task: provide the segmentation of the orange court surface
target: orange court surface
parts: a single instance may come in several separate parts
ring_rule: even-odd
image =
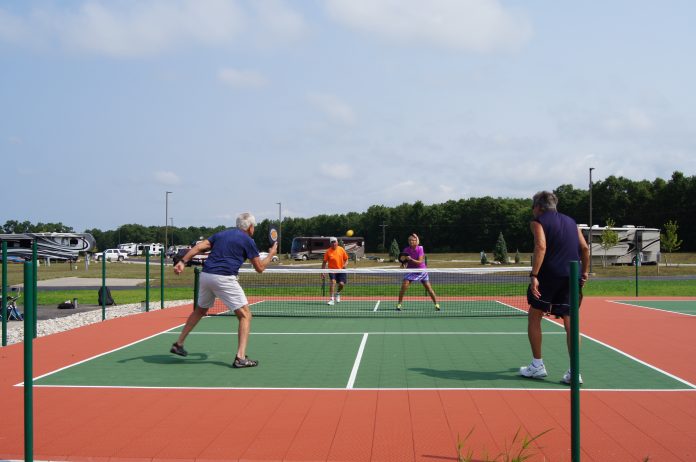
[[[557,383],[566,364],[559,364],[544,381],[515,377],[521,362],[492,368],[493,356],[513,354],[528,361],[530,354],[526,336],[516,327],[514,335],[499,335],[488,349],[475,349],[482,339],[455,354],[447,342],[462,335],[440,336],[434,344],[423,344],[425,353],[398,356],[399,350],[410,352],[421,337],[370,336],[381,341],[379,349],[365,349],[365,363],[373,357],[369,381],[354,367],[347,386],[326,385],[308,374],[298,374],[288,387],[282,378],[313,367],[331,345],[348,341],[345,335],[330,338],[314,351],[297,357],[289,353],[277,367],[269,355],[256,355],[255,345],[271,347],[291,336],[270,332],[250,338],[249,352],[260,360],[261,385],[213,386],[164,386],[157,380],[171,371],[170,382],[185,373],[204,380],[195,363],[206,362],[206,369],[230,381],[254,377],[252,370],[232,369],[210,351],[201,352],[188,339],[189,358],[169,356],[168,347],[176,337],[171,333],[186,321],[191,305],[113,319],[34,340],[33,443],[34,460],[69,461],[455,461],[473,451],[474,460],[491,460],[502,454],[513,454],[520,443],[512,441],[515,434],[534,436],[547,431],[530,445],[531,461],[570,461],[570,388]],[[581,310],[581,369],[585,381],[581,394],[581,446],[583,461],[696,461],[696,316],[681,312],[627,304],[623,298],[585,297]],[[3,425],[0,434],[0,460],[24,460],[23,347],[22,343],[0,348],[0,406]],[[137,361],[118,355],[92,382],[76,383],[65,373],[105,361],[115,351],[128,351],[132,344],[141,345]],[[558,326],[545,322],[544,357],[556,347],[558,362],[566,361],[565,338]],[[137,369],[135,385],[95,385],[108,372],[119,377]],[[341,343],[334,363],[323,364],[322,380],[333,379],[333,367],[340,364],[348,347]],[[418,363],[431,354],[431,368],[414,370],[409,358]],[[230,350],[219,353],[231,362],[236,342],[224,337]],[[630,371],[620,378],[614,364],[626,364]],[[222,339],[224,333],[212,332],[196,338]],[[448,324],[467,326],[467,319],[448,319]],[[481,362],[481,370],[460,371],[472,363]],[[260,318],[254,318],[252,333],[264,325]],[[368,334],[355,337],[362,351]],[[600,379],[626,386],[603,387]],[[620,357],[604,364],[602,354]],[[228,318],[229,330],[237,328],[233,318]],[[678,302],[696,304],[695,299]]]

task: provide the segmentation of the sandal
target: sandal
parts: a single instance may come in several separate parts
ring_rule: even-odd
[[[258,366],[258,361],[256,360],[252,360],[247,357],[243,358],[236,357],[234,362],[232,366],[235,368],[239,368],[254,367]]]
[[[188,353],[184,348],[183,346],[175,342],[172,346],[170,350],[171,353],[184,357],[188,355]]]

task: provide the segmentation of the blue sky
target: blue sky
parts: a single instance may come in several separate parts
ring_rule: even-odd
[[[278,217],[278,201],[284,216],[302,217],[365,210],[372,204],[394,205],[420,200],[427,204],[480,196],[529,197],[539,190],[569,184],[586,190],[590,166],[596,181],[612,175],[635,179],[669,178],[674,170],[696,175],[695,3],[687,1],[550,2],[490,0],[246,0],[63,0],[0,0],[0,150],[4,188],[0,220],[60,221],[80,231],[89,228],[113,229],[122,223],[165,224],[165,191],[169,191],[169,214],[177,227],[231,224],[238,212],[251,211],[260,219]]]

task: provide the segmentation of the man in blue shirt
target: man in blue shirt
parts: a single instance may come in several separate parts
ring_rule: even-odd
[[[177,341],[172,346],[170,352],[184,357],[188,354],[183,346],[185,339],[218,298],[236,315],[239,321],[238,334],[238,350],[232,366],[238,368],[258,366],[258,361],[247,358],[246,352],[252,316],[246,296],[238,281],[238,270],[247,258],[258,273],[263,272],[277,252],[277,241],[270,249],[267,257],[261,261],[258,250],[252,238],[256,224],[255,218],[249,213],[241,213],[236,220],[236,227],[219,232],[208,239],[198,242],[174,267],[174,271],[177,275],[183,272],[187,263],[196,255],[211,251],[204,264],[200,279],[198,302],[196,307],[189,317]]]
[[[579,282],[582,287],[588,278],[589,248],[575,221],[571,218],[557,211],[558,198],[552,192],[542,191],[533,196],[533,212],[534,218],[530,225],[534,238],[534,249],[532,269],[527,297],[530,307],[528,314],[528,334],[533,356],[531,364],[520,368],[520,375],[532,378],[542,378],[548,376],[542,357],[542,339],[541,320],[545,314],[562,318],[566,332],[568,352],[570,349],[570,333],[569,262],[582,260],[582,274]],[[570,383],[571,375],[569,369],[561,379],[566,383]]]

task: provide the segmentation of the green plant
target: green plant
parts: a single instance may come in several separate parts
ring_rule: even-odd
[[[517,264],[519,264],[521,262],[521,258],[519,250],[517,248],[516,253],[514,258],[514,262]]]
[[[534,436],[526,435],[520,439],[521,428],[518,429],[513,437],[509,447],[505,442],[505,451],[490,459],[486,454],[483,459],[475,459],[481,462],[522,462],[529,459],[536,454],[530,452],[530,447],[532,443],[551,430],[550,428]],[[458,462],[474,462],[473,456],[474,452],[472,449],[468,449],[465,455],[463,453],[466,442],[473,433],[474,429],[473,427],[462,441],[458,434],[457,441],[457,458]],[[519,443],[519,448],[514,448]]]
[[[480,256],[480,260],[482,265],[488,264],[488,258],[485,252],[483,251],[481,251]]]
[[[494,260],[502,264],[508,264],[508,255],[506,243],[503,234],[500,232],[495,245],[494,252]]]
[[[603,266],[606,267],[607,266],[606,257],[607,251],[612,247],[618,244],[618,233],[612,229],[616,223],[611,219],[607,219],[606,226],[602,232],[601,237],[601,246],[604,250],[603,261]]]
[[[393,261],[397,261],[400,251],[400,249],[396,239],[393,239],[390,246],[389,252],[390,260]]]
[[[678,229],[678,225],[676,221],[671,221],[671,220],[664,224],[665,234],[660,233],[660,242],[662,249],[666,250],[670,255],[670,259],[673,251],[679,250],[683,241],[678,239],[677,231]],[[668,264],[667,258],[665,263]]]

